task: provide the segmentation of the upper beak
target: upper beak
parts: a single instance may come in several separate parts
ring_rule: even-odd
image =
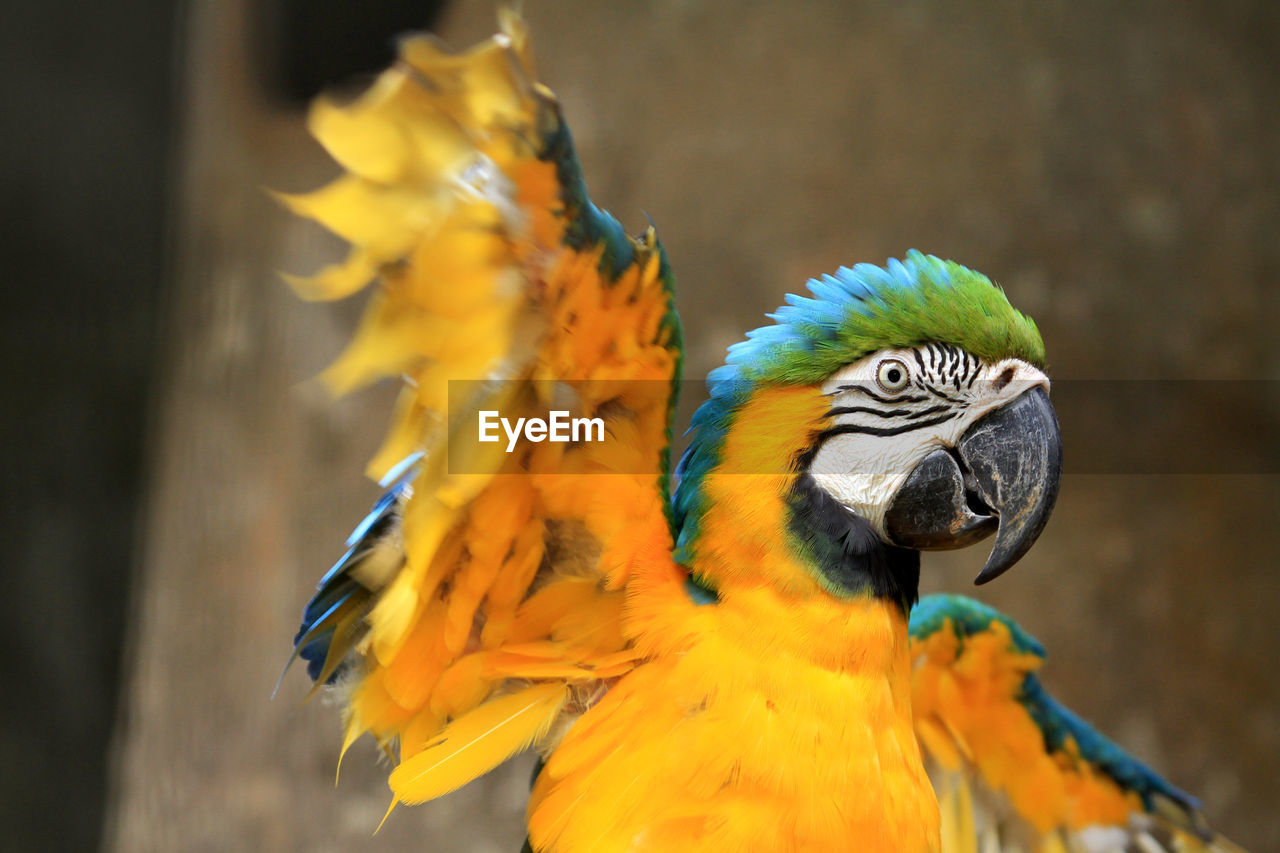
[[[982,584],[1010,569],[1034,543],[1047,522],[1058,494],[1062,459],[1061,436],[1055,412],[1043,387],[1034,387],[978,420],[962,435],[956,446],[931,452],[913,470],[892,500],[885,517],[885,531],[894,545],[920,550],[960,548],[997,531],[995,545],[975,583]]]

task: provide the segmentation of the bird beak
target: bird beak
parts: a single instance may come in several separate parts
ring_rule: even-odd
[[[938,550],[964,547],[997,532],[995,546],[974,582],[981,585],[1007,571],[1029,550],[1046,524],[1057,497],[1061,475],[1062,445],[1056,414],[1043,387],[1034,387],[1000,408],[984,416],[967,429],[954,448],[934,450],[916,466],[891,501],[885,517],[885,532],[894,545],[917,550]]]

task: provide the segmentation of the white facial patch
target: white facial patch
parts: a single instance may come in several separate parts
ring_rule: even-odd
[[[984,416],[1034,387],[1050,388],[1048,377],[1033,365],[1014,358],[988,364],[958,348],[942,344],[927,344],[911,349],[883,350],[843,368],[823,383],[822,391],[830,399],[833,419],[808,470],[820,487],[872,525],[878,534],[885,538],[884,517],[890,502],[917,464],[933,450],[955,447],[968,428]]]

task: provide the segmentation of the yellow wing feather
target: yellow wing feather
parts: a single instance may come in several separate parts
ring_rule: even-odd
[[[569,689],[565,684],[547,683],[531,686],[521,691],[495,699],[444,727],[420,747],[406,742],[403,751],[409,754],[391,774],[390,785],[399,801],[412,804],[426,801],[450,792],[492,769],[505,760],[544,736],[560,712],[568,696]]]
[[[374,571],[359,560],[323,584],[317,599],[343,594],[342,631],[331,638],[322,681],[352,654],[344,749],[365,732],[400,758],[390,782],[399,801],[419,802],[452,790],[533,743],[546,744],[557,718],[578,715],[639,657],[621,630],[623,591],[637,553],[650,548],[669,553],[670,536],[663,512],[672,399],[680,342],[664,257],[652,231],[633,239],[587,201],[554,96],[536,82],[522,22],[505,14],[501,34],[462,55],[450,55],[425,36],[403,42],[399,62],[349,106],[319,99],[309,115],[310,129],[347,173],[315,193],[279,196],[290,209],[319,223],[353,244],[346,261],[290,283],[306,299],[339,299],[378,281],[352,343],[323,376],[338,394],[391,375],[407,379],[387,437],[369,468],[379,478],[412,454],[421,454],[412,488],[396,493],[395,530],[403,556]],[[496,411],[510,420],[544,415],[552,406],[604,421],[607,441],[566,443],[478,442],[479,412]],[[324,625],[300,638],[300,645],[320,639]]]
[[[533,744],[547,750],[587,708],[611,712],[583,720],[541,779],[529,825],[534,838],[582,841],[575,849],[593,849],[636,809],[635,784],[644,779],[648,812],[664,816],[650,841],[663,850],[697,837],[731,839],[769,849],[797,836],[831,839],[848,818],[840,807],[866,807],[865,826],[883,824],[882,804],[833,803],[814,787],[870,771],[844,752],[827,756],[826,777],[813,772],[811,752],[777,736],[753,744],[757,791],[786,789],[809,808],[800,827],[794,809],[743,789],[705,814],[694,813],[690,795],[709,799],[740,773],[736,725],[701,725],[696,738],[673,746],[671,735],[698,713],[774,714],[773,700],[757,702],[760,680],[777,695],[812,705],[825,694],[801,667],[776,671],[732,670],[743,650],[726,648],[682,594],[664,511],[671,407],[680,343],[664,256],[652,231],[633,239],[587,201],[554,96],[536,82],[522,23],[506,14],[501,34],[461,56],[448,55],[427,37],[404,41],[399,63],[349,106],[320,99],[309,116],[311,131],[347,172],[317,193],[279,196],[292,210],[321,224],[353,244],[345,261],[289,283],[306,299],[341,299],[378,281],[353,342],[323,376],[339,394],[392,375],[406,378],[388,435],[368,469],[377,478],[419,453],[412,490],[398,486],[375,514],[396,552],[355,545],[316,594],[320,609],[297,643],[328,642],[317,672],[321,683],[348,664],[349,698],[342,749],[367,732],[400,761],[389,780],[397,802],[422,802],[453,790]],[[914,728],[940,794],[944,851],[1098,851],[1112,841],[1146,850],[1233,851],[1231,843],[1207,833],[1175,802],[1147,813],[1134,795],[1067,748],[1052,754],[1016,692],[1038,661],[994,623],[981,637],[939,629],[912,642]],[[723,635],[754,643],[764,624],[798,634],[765,649],[804,647],[810,625],[839,625],[860,638],[831,652],[887,647],[892,636],[879,609],[851,618],[820,597],[807,618],[790,599],[785,618],[748,620]],[[498,411],[511,420],[544,415],[553,404],[605,422],[608,441],[575,443],[476,441],[479,412]],[[887,744],[898,760],[915,745],[847,724],[843,713],[877,695],[858,681],[855,693],[832,703],[830,741],[860,734],[866,755]],[[783,434],[759,408],[759,435],[732,438],[726,451],[732,459],[768,451]],[[689,705],[673,700],[658,708],[633,700],[638,690],[660,695],[683,672]],[[585,791],[601,794],[618,810],[587,813],[570,833],[566,821]],[[623,742],[632,746],[630,773],[593,769]],[[721,503],[767,518],[771,507],[744,494]],[[664,660],[617,683],[644,656],[666,649]],[[913,826],[925,822],[914,798],[897,816]],[[926,790],[924,780],[902,777],[893,792]],[[779,392],[776,405],[793,421],[796,403]],[[733,570],[749,574],[760,559],[743,558]],[[859,840],[888,849],[902,839]],[[702,657],[686,652],[698,633]],[[576,786],[552,784],[575,773]]]
[[[1017,626],[984,606],[955,596],[935,596],[921,601],[921,611],[949,605],[955,614],[917,627],[913,613],[912,646],[912,702],[916,734],[939,799],[944,853],[975,853],[979,851],[1024,851],[1028,853],[1094,853],[1140,849],[1149,853],[1228,853],[1239,849],[1206,826],[1193,801],[1108,743],[1111,761],[1128,762],[1130,783],[1123,782],[1082,749],[1070,732],[1052,749],[1045,730],[1029,709],[1037,702],[1042,716],[1069,714],[1041,692],[1035,673],[1043,663],[1043,650]],[[1137,777],[1146,785],[1146,798],[1131,785]],[[981,612],[979,622],[965,616]],[[1086,727],[1073,716],[1071,726]]]

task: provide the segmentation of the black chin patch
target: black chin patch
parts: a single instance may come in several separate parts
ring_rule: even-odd
[[[822,489],[807,471],[796,478],[787,500],[790,511],[789,530],[820,574],[824,585],[834,593],[846,597],[867,594],[898,604],[905,616],[918,598],[919,570],[919,552],[884,544],[869,523]]]

